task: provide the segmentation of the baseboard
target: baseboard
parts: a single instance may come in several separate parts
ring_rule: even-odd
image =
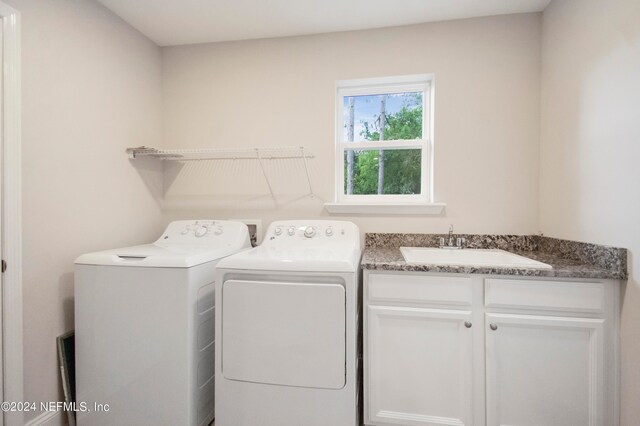
[[[67,425],[67,416],[66,412],[62,411],[49,411],[43,413],[37,417],[25,424],[25,426],[63,426]]]

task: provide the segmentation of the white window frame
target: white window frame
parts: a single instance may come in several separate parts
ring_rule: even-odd
[[[325,204],[330,213],[412,213],[440,213],[445,205],[433,203],[433,112],[434,92],[433,88],[434,78],[432,74],[413,75],[338,81],[336,85],[335,157],[335,203]],[[423,128],[422,139],[355,142],[344,141],[344,97],[353,96],[394,94],[392,93],[422,92],[423,110]],[[418,149],[422,150],[421,161],[421,194],[378,194],[362,195],[346,194],[344,188],[345,150],[382,149],[386,150],[403,149]]]

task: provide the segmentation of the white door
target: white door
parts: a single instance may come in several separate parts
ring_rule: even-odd
[[[21,175],[20,138],[20,16],[17,10],[0,1],[0,23],[2,27],[0,37],[1,79],[0,98],[1,136],[0,187],[2,191],[2,205],[0,205],[0,215],[2,251],[0,258],[10,260],[9,268],[2,276],[2,287],[0,305],[0,360],[2,367],[0,393],[3,401],[19,402],[23,401],[22,300],[21,265],[20,180]],[[18,411],[5,411],[0,417],[0,425],[24,425],[23,413]]]
[[[2,204],[2,197],[0,197],[0,257],[1,261],[0,285],[3,290],[0,294],[0,366],[4,366],[4,360],[3,358],[4,350],[3,346],[4,342],[4,338],[3,334],[5,325],[3,321],[4,316],[3,309],[4,304],[3,295],[5,286],[4,271],[4,260],[2,231],[3,218],[1,213],[4,212],[4,207]],[[2,166],[4,163],[3,149],[1,149],[4,145],[4,120],[0,120],[0,193],[3,192],[3,170]],[[0,30],[0,69],[4,69],[4,33]],[[0,80],[0,117],[4,117],[4,112],[2,108],[4,104],[4,76]],[[0,401],[5,401],[4,394],[5,383],[4,372],[4,368],[0,368]],[[4,426],[4,414],[0,418],[0,426]]]
[[[222,287],[222,374],[226,379],[268,384],[328,389],[342,389],[345,384],[346,343],[345,310],[345,290],[343,286],[335,283],[296,283],[232,280],[226,280]]]
[[[604,319],[594,319],[498,314],[486,314],[486,327],[487,426],[509,425],[526,426],[604,426],[603,419],[604,400],[603,391],[603,343],[602,336]]]
[[[443,425],[470,425],[472,412],[472,369],[473,355],[472,350],[473,336],[470,311],[424,309],[403,307],[369,306],[367,312],[367,345],[365,355],[365,420],[367,425],[389,425],[393,424],[430,426]]]

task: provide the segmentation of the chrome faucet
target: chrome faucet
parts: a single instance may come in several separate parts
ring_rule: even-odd
[[[452,223],[449,228],[448,235],[448,239],[445,239],[445,237],[440,237],[440,241],[439,247],[442,249],[463,249],[466,242],[465,237],[458,237],[454,239],[453,227]]]

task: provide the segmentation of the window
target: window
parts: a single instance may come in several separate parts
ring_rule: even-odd
[[[413,75],[398,77],[343,81],[337,82],[336,111],[336,203],[328,206],[329,211],[346,212],[338,206],[355,205],[371,206],[426,205],[432,202],[431,178],[432,126],[432,77],[427,75]]]

